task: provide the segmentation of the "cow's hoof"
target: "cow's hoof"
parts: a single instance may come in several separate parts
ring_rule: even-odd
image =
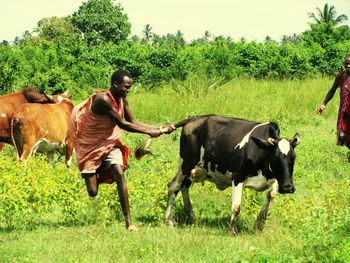
[[[131,225],[126,229],[130,232],[136,232],[140,230],[135,226],[135,225]]]
[[[237,234],[237,232],[235,228],[233,227],[229,227],[229,234],[232,236],[236,236]]]
[[[189,217],[187,220],[187,224],[192,225],[193,225],[195,221],[194,217]]]
[[[254,227],[254,231],[263,231],[264,226],[264,222],[257,221],[256,223],[255,221]]]
[[[176,227],[177,225],[177,223],[175,221],[171,220],[167,220],[166,222],[169,227]]]

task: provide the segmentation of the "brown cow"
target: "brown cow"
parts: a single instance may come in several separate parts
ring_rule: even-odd
[[[48,104],[28,103],[20,105],[13,113],[11,124],[11,134],[12,140],[17,152],[17,159],[20,161],[26,161],[29,157],[37,152],[46,153],[50,163],[52,163],[53,152],[58,151],[61,155],[65,154],[67,167],[70,167],[72,153],[74,148],[73,143],[68,133],[68,128],[70,116],[73,108],[73,104],[69,99],[61,98],[59,103],[53,104]]]
[[[10,132],[10,127],[11,117],[15,109],[19,107],[21,104],[28,103],[43,103],[41,104],[50,103],[54,103],[58,102],[58,98],[61,97],[69,98],[70,96],[67,90],[65,93],[57,95],[49,95],[43,94],[33,88],[28,88],[24,90],[0,96],[0,151],[4,147],[4,143],[12,144]]]

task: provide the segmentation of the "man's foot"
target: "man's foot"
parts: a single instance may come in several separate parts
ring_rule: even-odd
[[[344,145],[345,141],[346,137],[345,139],[345,135],[344,132],[340,132],[339,135],[339,143],[342,147]]]
[[[137,232],[138,230],[138,228],[134,225],[130,225],[127,229],[128,231],[133,232]]]

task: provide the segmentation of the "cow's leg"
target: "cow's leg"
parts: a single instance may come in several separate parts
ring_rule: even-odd
[[[48,162],[52,167],[54,164],[53,160],[54,152],[54,151],[49,151],[46,153]]]
[[[4,148],[5,144],[6,143],[0,142],[0,151]]]
[[[230,228],[229,230],[231,234],[236,235],[237,231],[236,230],[236,223],[238,216],[240,212],[241,206],[242,197],[243,189],[243,183],[239,183],[236,187],[234,184],[234,181],[232,181],[232,207],[230,224]]]
[[[168,183],[168,201],[166,213],[166,221],[170,226],[174,226],[175,222],[172,215],[172,207],[174,203],[176,197],[181,188],[183,198],[185,211],[192,221],[194,217],[193,212],[191,202],[190,202],[188,189],[191,185],[191,181],[189,180],[191,173],[191,171],[199,161],[199,152],[200,150],[198,145],[197,136],[192,134],[190,130],[185,132],[184,129],[180,139],[180,156],[183,157],[177,173],[175,177]]]
[[[69,168],[71,166],[72,162],[72,156],[74,149],[74,144],[70,136],[68,134],[65,139],[66,149],[65,147],[65,152],[66,166]]]
[[[189,192],[189,188],[191,184],[191,181],[187,178],[183,181],[183,185],[181,189],[183,199],[184,203],[184,208],[185,212],[188,217],[189,221],[187,221],[191,224],[195,223],[194,222],[194,215],[192,205],[190,199]]]
[[[38,142],[35,142],[35,138],[29,137],[23,137],[23,151],[21,156],[20,154],[20,161],[27,161],[35,152],[36,151]]]
[[[172,208],[174,204],[175,200],[176,197],[181,188],[182,183],[184,178],[184,176],[182,173],[181,165],[180,165],[176,175],[175,176],[168,184],[168,196],[167,207],[165,217],[166,222],[171,226],[175,226],[177,224],[176,223],[173,218],[172,212]]]
[[[11,125],[11,138],[14,146],[16,150],[16,160],[19,162],[23,152],[23,140],[20,132],[18,126],[17,128],[17,124],[14,120]]]
[[[268,189],[266,195],[266,200],[264,204],[257,217],[256,221],[254,225],[254,229],[263,230],[264,225],[267,218],[269,207],[271,202],[275,196],[277,192],[277,188],[278,184],[276,179],[275,181]]]

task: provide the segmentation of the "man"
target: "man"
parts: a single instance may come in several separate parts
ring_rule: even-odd
[[[338,113],[337,128],[337,145],[346,146],[350,149],[350,98],[349,94],[350,88],[350,54],[345,57],[344,61],[344,65],[345,69],[338,73],[331,88],[326,95],[325,100],[324,98],[324,103],[319,106],[317,110],[317,114],[321,114],[325,109],[327,104],[333,97],[337,88],[340,87],[340,104]],[[350,162],[350,155],[349,160]]]
[[[74,108],[72,114],[69,132],[74,142],[79,170],[85,180],[89,196],[93,197],[97,195],[99,184],[116,182],[120,201],[125,218],[126,228],[130,231],[134,231],[138,229],[131,222],[127,187],[124,172],[127,164],[128,148],[121,143],[120,138],[123,130],[139,133],[147,134],[152,137],[157,137],[164,133],[170,133],[176,128],[172,126],[168,126],[161,128],[143,123],[136,120],[133,115],[130,108],[126,97],[131,88],[133,83],[131,75],[122,69],[114,72],[111,78],[111,86],[108,90],[94,94],[87,100]]]

